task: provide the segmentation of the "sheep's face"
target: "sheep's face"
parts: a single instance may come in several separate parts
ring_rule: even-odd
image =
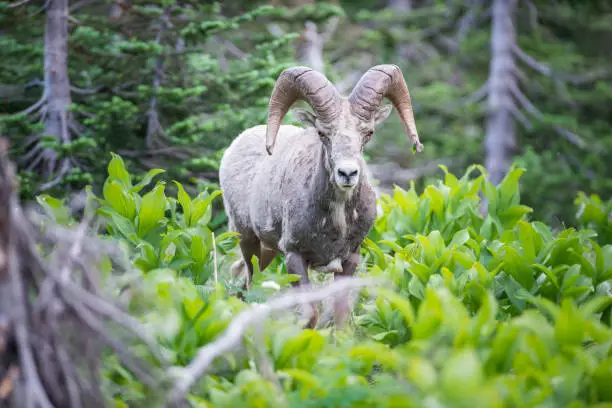
[[[366,144],[370,141],[376,126],[387,118],[392,110],[392,106],[386,105],[380,106],[371,120],[365,121],[353,114],[346,99],[343,103],[341,114],[331,123],[326,123],[320,120],[316,115],[309,111],[301,109],[294,109],[294,114],[299,121],[306,126],[315,128],[322,142],[326,158],[326,168],[330,176],[330,180],[340,191],[351,192],[360,182],[364,164],[363,153]]]

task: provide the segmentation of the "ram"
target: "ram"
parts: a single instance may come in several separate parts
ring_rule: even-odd
[[[252,256],[258,256],[260,270],[264,270],[279,252],[284,255],[288,273],[300,275],[297,285],[308,283],[308,268],[344,276],[352,276],[360,260],[360,246],[376,219],[376,201],[374,191],[365,173],[364,148],[373,135],[376,126],[387,118],[393,107],[381,104],[386,96],[396,109],[416,150],[422,151],[414,120],[409,92],[400,69],[394,65],[379,65],[371,68],[362,76],[348,97],[342,96],[324,75],[306,67],[293,67],[284,70],[278,77],[269,102],[267,125],[261,125],[245,130],[231,143],[221,160],[219,178],[230,229],[239,233],[242,259],[234,265],[235,270],[246,266],[248,273],[244,288],[248,289],[253,273]],[[282,119],[297,100],[304,100],[314,111],[294,108],[295,116],[306,128],[280,124]],[[342,296],[334,302],[334,317],[337,324],[343,324],[349,310],[348,297]],[[311,304],[313,312],[306,327],[314,327],[319,319],[316,310]]]

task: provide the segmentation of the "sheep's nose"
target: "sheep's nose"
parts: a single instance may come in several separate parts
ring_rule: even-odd
[[[337,175],[340,180],[344,185],[349,186],[356,184],[356,180],[359,173],[359,168],[355,165],[346,163],[336,169]]]
[[[358,173],[358,169],[356,168],[340,168],[337,170],[339,175],[342,177],[349,179],[357,175]]]

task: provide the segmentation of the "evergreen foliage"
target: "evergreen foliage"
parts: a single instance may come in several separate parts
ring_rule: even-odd
[[[340,18],[339,27],[324,45],[323,54],[329,79],[353,84],[357,75],[375,63],[390,62],[401,65],[413,97],[419,130],[427,147],[422,155],[411,155],[395,114],[381,129],[367,150],[373,160],[394,160],[407,167],[422,167],[434,160],[445,160],[453,171],[463,171],[470,163],[482,163],[486,111],[483,88],[489,74],[491,28],[489,10],[483,2],[413,1],[411,11],[397,11],[378,2],[335,2],[285,1],[225,4],[177,1],[76,2],[70,6],[68,62],[76,127],[69,143],[42,137],[40,144],[74,159],[72,169],[51,192],[75,191],[92,182],[99,186],[104,177],[99,154],[115,151],[144,170],[163,166],[190,191],[215,182],[218,161],[225,146],[246,127],[265,122],[267,101],[276,76],[285,67],[299,63],[293,50],[306,20],[321,24],[333,17]],[[524,182],[524,201],[535,209],[537,215],[557,225],[575,225],[572,202],[577,189],[609,197],[611,190],[609,168],[610,113],[606,103],[611,85],[610,60],[610,6],[606,1],[580,2],[558,1],[554,6],[542,1],[519,1],[514,20],[521,54],[517,54],[517,76],[522,97],[515,101],[519,135],[515,151],[517,164],[529,170]],[[38,4],[30,2],[15,8],[4,2],[0,9],[3,31],[0,40],[1,73],[0,121],[3,134],[8,135],[20,164],[23,197],[33,197],[42,181],[41,161],[37,161],[31,136],[42,133],[44,115],[17,115],[43,94],[44,13]],[[283,29],[272,34],[272,24]]]

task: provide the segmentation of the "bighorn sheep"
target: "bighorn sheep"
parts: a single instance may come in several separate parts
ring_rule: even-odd
[[[360,259],[360,246],[374,223],[376,215],[375,195],[364,171],[365,164],[362,154],[377,125],[386,119],[392,110],[391,105],[380,105],[386,96],[397,110],[409,136],[417,151],[422,151],[413,115],[409,92],[400,69],[394,65],[379,65],[371,68],[363,75],[348,97],[342,96],[323,74],[306,67],[288,68],[279,75],[269,102],[267,126],[259,125],[244,131],[231,143],[221,160],[219,178],[230,229],[239,233],[242,258],[233,269],[246,265],[248,274],[244,289],[248,288],[253,272],[251,261],[253,255],[258,256],[260,270],[265,269],[279,251],[284,255],[288,272],[302,277],[297,285],[308,283],[307,268],[347,276],[353,275]],[[283,118],[297,99],[307,102],[313,110],[294,109],[295,116],[306,128],[280,124]],[[348,296],[334,302],[336,324],[342,324],[349,311]],[[316,310],[311,304],[313,313],[306,327],[314,327],[319,319]]]

